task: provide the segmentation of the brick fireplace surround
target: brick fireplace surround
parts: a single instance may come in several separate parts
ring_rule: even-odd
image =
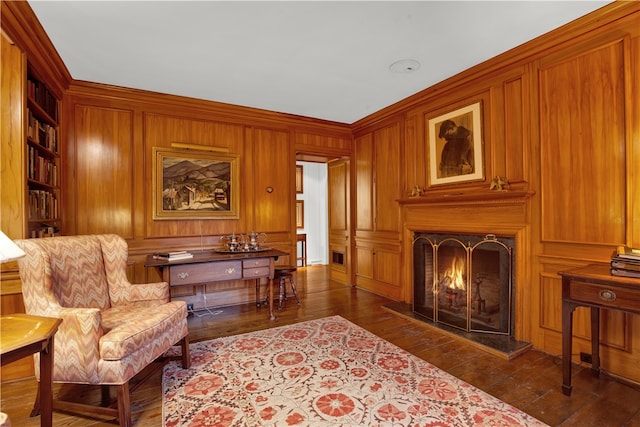
[[[407,199],[400,201],[402,207],[404,252],[403,283],[404,307],[412,305],[413,287],[413,240],[415,233],[431,233],[492,234],[514,237],[513,313],[514,319],[512,337],[482,336],[441,328],[456,335],[464,337],[486,349],[506,358],[513,358],[530,347],[528,326],[525,320],[530,318],[531,300],[530,239],[530,226],[529,222],[531,206],[530,200],[533,194],[526,191],[495,192],[487,190],[468,194],[458,193],[452,195],[424,196]],[[397,306],[389,305],[392,310],[399,311]]]

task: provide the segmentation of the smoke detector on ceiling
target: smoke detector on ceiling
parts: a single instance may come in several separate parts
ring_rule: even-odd
[[[406,74],[416,72],[420,68],[420,64],[417,60],[411,59],[403,59],[395,62],[390,65],[389,68],[391,72],[401,74]]]

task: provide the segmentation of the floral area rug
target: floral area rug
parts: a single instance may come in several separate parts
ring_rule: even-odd
[[[250,333],[191,344],[192,368],[182,369],[179,361],[172,361],[165,366],[162,379],[163,397],[163,423],[165,427],[190,426],[544,426],[538,420],[494,397],[456,378],[339,316],[326,318]]]

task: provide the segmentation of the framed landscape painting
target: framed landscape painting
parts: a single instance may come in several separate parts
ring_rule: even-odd
[[[231,219],[238,218],[239,206],[239,182],[238,155],[215,152],[173,149],[153,147],[153,179],[154,219]]]
[[[479,180],[484,179],[481,102],[472,104],[428,120],[429,182],[430,186]]]

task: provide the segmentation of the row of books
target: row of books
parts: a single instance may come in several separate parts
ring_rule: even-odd
[[[29,110],[28,113],[28,118],[27,137],[32,141],[42,146],[55,153],[58,151],[57,130],[56,128],[37,119],[33,113]]]
[[[193,258],[193,254],[189,252],[185,251],[175,251],[171,252],[158,252],[153,255],[154,259],[170,261],[180,260]]]
[[[28,152],[28,163],[27,174],[28,178],[55,187],[58,185],[58,179],[57,166],[54,159],[49,159],[51,158],[41,156],[36,148],[30,146]]]
[[[57,99],[42,82],[29,78],[27,84],[28,96],[34,100],[54,121],[57,121]]]
[[[640,249],[625,247],[627,246],[619,246],[611,258],[611,274],[617,276],[625,277],[640,278]]]
[[[29,190],[29,220],[46,219],[57,219],[59,215],[59,210],[58,201],[55,193],[44,190]]]

